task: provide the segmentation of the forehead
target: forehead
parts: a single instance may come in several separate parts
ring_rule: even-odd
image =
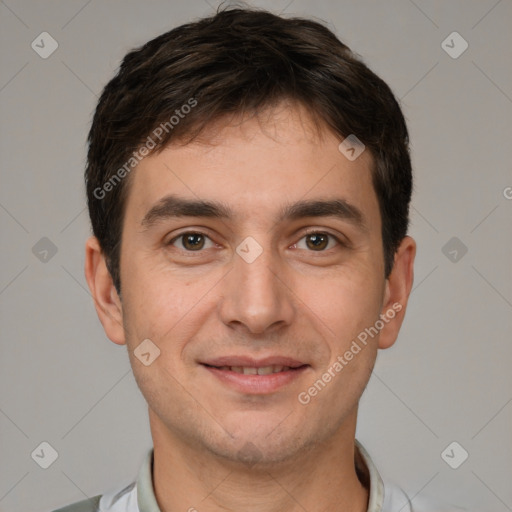
[[[282,106],[245,119],[223,119],[212,124],[196,139],[188,144],[172,143],[159,153],[150,155],[141,161],[132,173],[126,208],[126,217],[141,224],[148,211],[168,194],[192,200],[203,199],[227,204],[236,219],[276,218],[283,212],[283,206],[309,199],[342,199],[364,212],[364,216],[378,215],[378,205],[371,178],[372,155],[366,150],[354,161],[349,160],[338,148],[342,140],[325,126],[315,123],[306,110],[298,106]]]

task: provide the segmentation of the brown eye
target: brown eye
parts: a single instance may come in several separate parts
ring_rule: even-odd
[[[324,250],[328,246],[329,240],[329,236],[321,233],[306,235],[306,243],[309,248],[313,250]]]
[[[169,242],[169,245],[173,245],[179,249],[181,248],[187,251],[193,252],[197,252],[205,248],[206,243],[209,238],[205,235],[201,233],[189,232],[180,235]],[[182,241],[179,244],[178,241]]]
[[[312,232],[305,235],[299,242],[295,244],[295,248],[307,250],[317,252],[323,252],[336,246],[337,245],[341,245],[340,241],[335,236],[328,233],[322,232]]]
[[[188,250],[198,250],[203,248],[205,242],[204,237],[200,234],[195,233],[191,233],[183,236],[183,247]]]

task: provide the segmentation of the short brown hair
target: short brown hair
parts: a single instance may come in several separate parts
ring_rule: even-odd
[[[373,155],[372,179],[380,208],[386,279],[393,268],[394,255],[408,228],[412,178],[407,127],[399,105],[388,85],[371,71],[361,60],[326,27],[316,21],[300,18],[284,18],[266,11],[236,8],[227,8],[210,17],[178,27],[157,37],[126,55],[117,74],[104,88],[95,112],[88,138],[88,159],[85,175],[89,213],[94,234],[102,247],[116,290],[120,293],[120,246],[125,205],[130,182],[128,173],[141,157],[142,147],[155,151],[162,150],[170,141],[185,137],[190,141],[212,122],[228,114],[253,113],[287,99],[298,102],[342,138],[354,133]]]

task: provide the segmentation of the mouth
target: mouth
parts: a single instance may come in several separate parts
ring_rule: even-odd
[[[290,384],[306,371],[311,365],[289,358],[276,357],[259,360],[242,357],[224,357],[202,363],[200,364],[222,384],[243,394],[268,394],[273,393]]]
[[[277,373],[286,372],[292,370],[297,370],[308,365],[301,365],[297,367],[293,367],[280,365],[272,365],[260,367],[236,366],[214,366],[205,364],[205,366],[218,369],[218,370],[235,372],[236,373],[246,375],[268,375]]]

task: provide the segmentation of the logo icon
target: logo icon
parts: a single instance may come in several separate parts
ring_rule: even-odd
[[[59,45],[57,41],[47,32],[42,32],[32,41],[31,46],[32,48],[41,58],[46,59],[50,57],[57,49]]]
[[[43,469],[46,469],[52,465],[58,457],[58,453],[47,441],[42,442],[35,448],[31,454],[32,459]]]
[[[249,236],[242,241],[236,248],[236,253],[249,264],[255,261],[262,253],[263,249],[259,243],[253,238]]]
[[[466,461],[469,456],[468,452],[458,443],[458,442],[454,441],[445,448],[441,454],[441,458],[453,469],[457,469]]]
[[[461,260],[468,251],[467,247],[460,239],[456,237],[452,237],[442,248],[442,252],[448,259],[454,263],[456,263]]]
[[[46,237],[42,237],[32,248],[32,252],[42,263],[46,263],[57,253],[58,249],[56,245],[52,241]]]
[[[362,141],[358,139],[356,135],[350,134],[339,144],[338,149],[348,160],[353,161],[357,159],[365,150],[365,146]]]
[[[161,352],[158,346],[153,342],[149,339],[145,339],[134,349],[134,354],[144,366],[149,366],[159,357]]]
[[[238,451],[238,458],[252,466],[257,463],[261,460],[263,456],[261,452],[256,445],[249,441],[244,444],[244,446]]]
[[[468,43],[458,32],[454,31],[446,37],[441,44],[442,49],[453,59],[459,58],[467,49],[469,45]]]

